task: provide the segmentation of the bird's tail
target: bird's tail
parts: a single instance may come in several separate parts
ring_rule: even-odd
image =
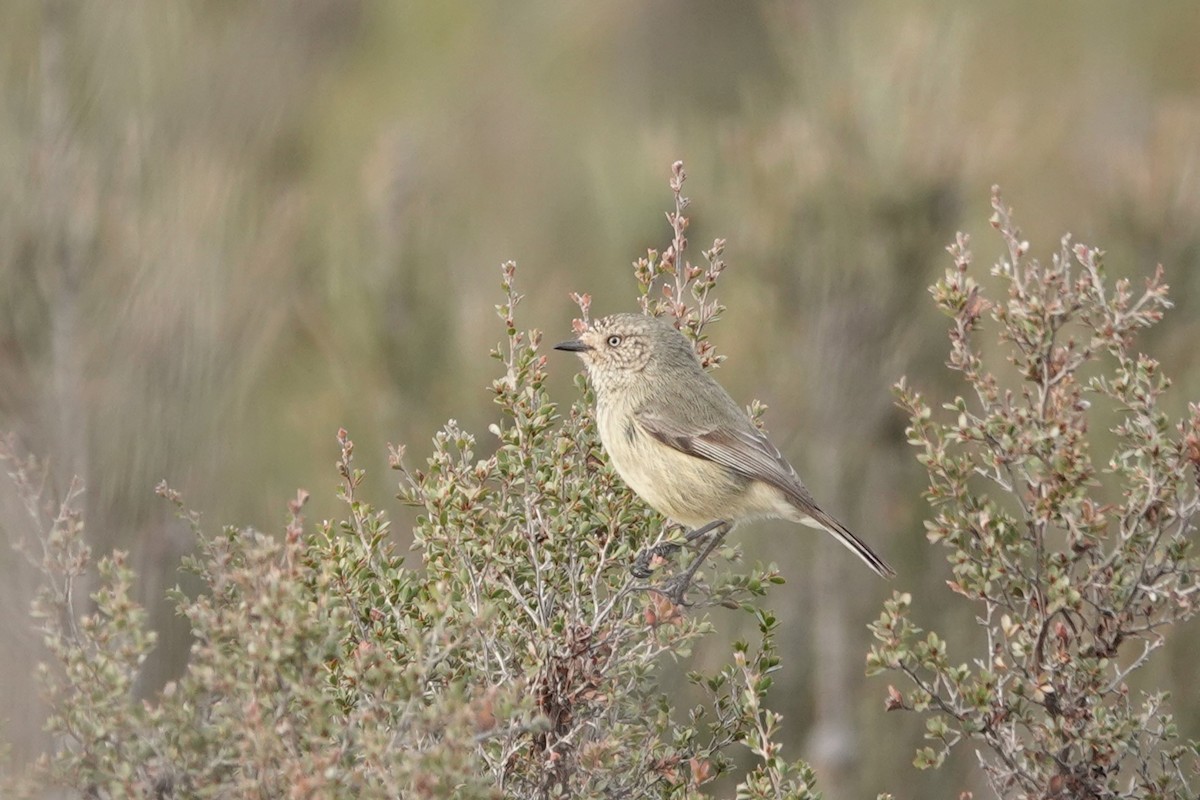
[[[804,510],[809,519],[803,521],[813,527],[817,527],[830,533],[842,544],[856,555],[877,574],[885,578],[895,577],[895,570],[869,547],[842,524],[834,518],[815,506],[810,506]]]

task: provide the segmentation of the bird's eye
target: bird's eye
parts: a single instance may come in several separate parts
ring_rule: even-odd
[[[616,347],[620,345],[622,341],[622,336],[614,334],[608,337],[607,342],[608,346],[612,347]]]

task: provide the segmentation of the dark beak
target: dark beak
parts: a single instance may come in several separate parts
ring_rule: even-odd
[[[573,339],[554,345],[553,349],[572,352],[579,352],[588,351],[592,349],[589,345],[578,339]]]

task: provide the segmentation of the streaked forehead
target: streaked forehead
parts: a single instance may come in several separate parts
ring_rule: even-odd
[[[639,314],[622,313],[611,315],[595,320],[592,327],[597,332],[605,333],[614,331],[631,332],[640,332],[652,329],[658,322],[655,318]]]

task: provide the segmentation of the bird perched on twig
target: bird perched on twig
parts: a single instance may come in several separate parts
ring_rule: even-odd
[[[617,473],[651,508],[693,529],[688,541],[711,534],[709,543],[675,587],[672,598],[681,603],[694,572],[734,524],[757,518],[782,518],[827,531],[882,577],[892,577],[895,571],[863,541],[819,507],[790,464],[715,379],[703,369],[689,341],[667,320],[640,314],[616,314],[596,320],[575,339],[555,345],[555,349],[574,352],[583,360],[597,397],[596,415],[601,441]]]

